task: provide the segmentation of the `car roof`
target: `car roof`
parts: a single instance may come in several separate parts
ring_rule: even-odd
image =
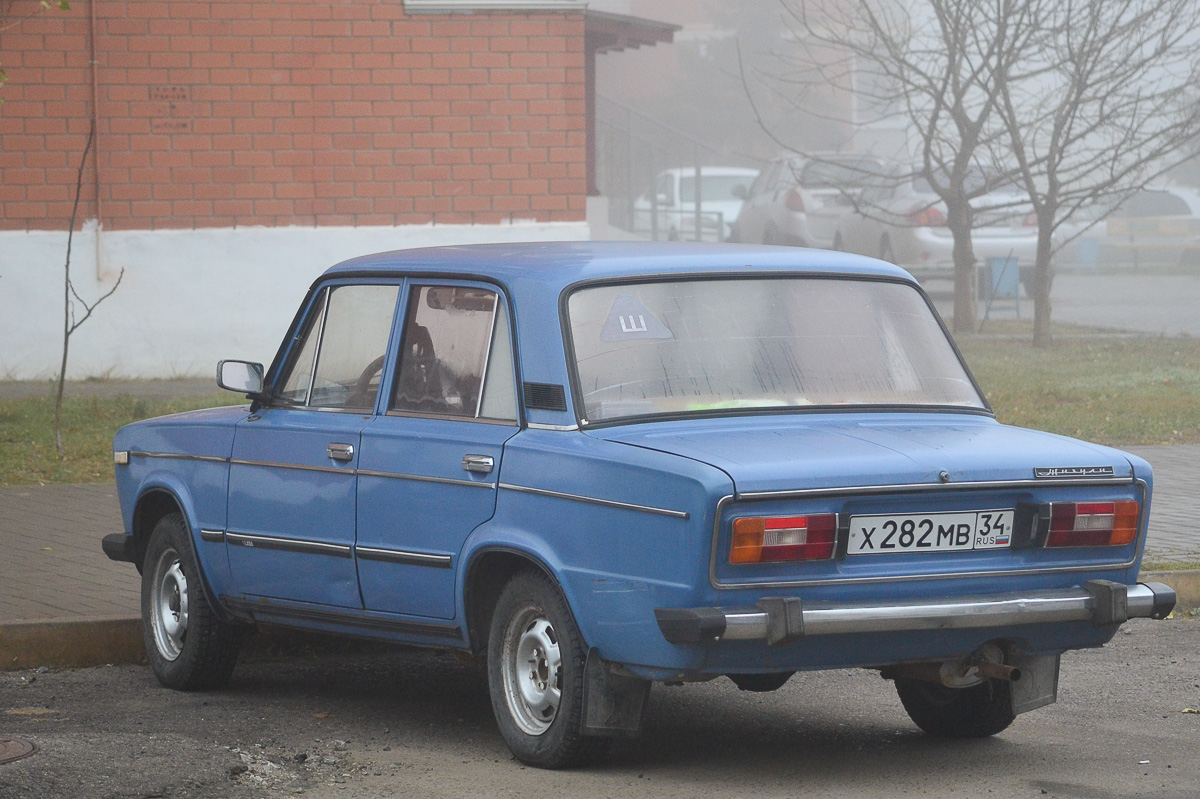
[[[816,273],[890,277],[911,280],[907,272],[891,264],[871,258],[844,253],[800,248],[749,245],[660,242],[605,242],[579,241],[450,246],[389,251],[350,259],[327,269],[323,278],[359,274],[386,275],[431,273],[480,278],[511,286],[520,283],[532,291],[534,284],[557,293],[567,286],[584,281],[649,276],[720,274],[743,272]]]

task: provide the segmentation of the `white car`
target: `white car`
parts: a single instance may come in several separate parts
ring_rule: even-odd
[[[952,280],[954,275],[953,237],[946,223],[946,207],[923,177],[879,181],[863,190],[858,211],[852,210],[840,217],[833,243],[834,249],[880,258],[903,267],[921,281]],[[977,262],[982,265],[993,259],[1016,259],[1027,295],[1031,293],[1037,243],[1037,226],[1029,219],[1030,205],[1027,196],[1017,192],[996,190],[972,200],[975,215],[972,242]]]
[[[1200,266],[1200,191],[1191,187],[1147,187],[1136,193],[1110,213],[1098,206],[1083,210],[1065,224],[1060,236],[1065,242],[1056,258],[1056,263],[1078,269],[1099,268],[1192,268]]]
[[[734,229],[732,240],[744,243],[780,244],[828,249],[832,246],[838,221],[852,207],[851,196],[866,182],[882,173],[883,164],[870,155],[831,153],[806,157],[790,154],[780,155],[763,171],[751,187]]]
[[[694,167],[669,169],[659,173],[655,180],[655,195],[642,195],[634,204],[634,230],[660,240],[723,241],[728,239],[732,223],[738,216],[747,188],[758,176],[758,170],[744,167],[707,166],[701,168],[698,183]]]

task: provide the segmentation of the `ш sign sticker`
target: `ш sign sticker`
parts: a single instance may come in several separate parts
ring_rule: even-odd
[[[669,339],[673,337],[671,331],[635,297],[625,291],[615,298],[600,334],[601,340],[607,342],[617,342],[642,339]]]

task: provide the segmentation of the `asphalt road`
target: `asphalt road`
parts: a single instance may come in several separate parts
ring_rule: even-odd
[[[161,688],[145,666],[113,667],[69,671],[0,673],[0,737],[32,739],[41,751],[0,767],[0,797],[168,797],[522,797],[797,797],[1059,797],[1063,799],[1195,799],[1200,787],[1200,714],[1182,712],[1200,708],[1200,620],[1133,621],[1105,648],[1064,655],[1059,704],[1024,715],[999,737],[978,741],[943,741],[925,737],[908,721],[892,689],[873,672],[853,671],[797,675],[780,692],[742,694],[727,680],[675,688],[655,685],[643,738],[620,746],[604,763],[584,770],[546,773],[512,761],[493,724],[483,671],[450,655],[409,650],[304,656],[239,664],[229,689],[190,695]]]

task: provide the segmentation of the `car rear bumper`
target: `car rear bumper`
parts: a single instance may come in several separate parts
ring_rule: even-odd
[[[1083,621],[1089,621],[1098,626],[1118,625],[1131,618],[1164,619],[1175,606],[1175,591],[1160,583],[1140,583],[1132,586],[1096,579],[1079,588],[919,600],[886,604],[803,603],[799,597],[766,597],[751,608],[657,608],[654,613],[665,640],[674,644],[715,644],[725,640],[756,640],[778,647],[810,636],[955,629],[971,629]]]

